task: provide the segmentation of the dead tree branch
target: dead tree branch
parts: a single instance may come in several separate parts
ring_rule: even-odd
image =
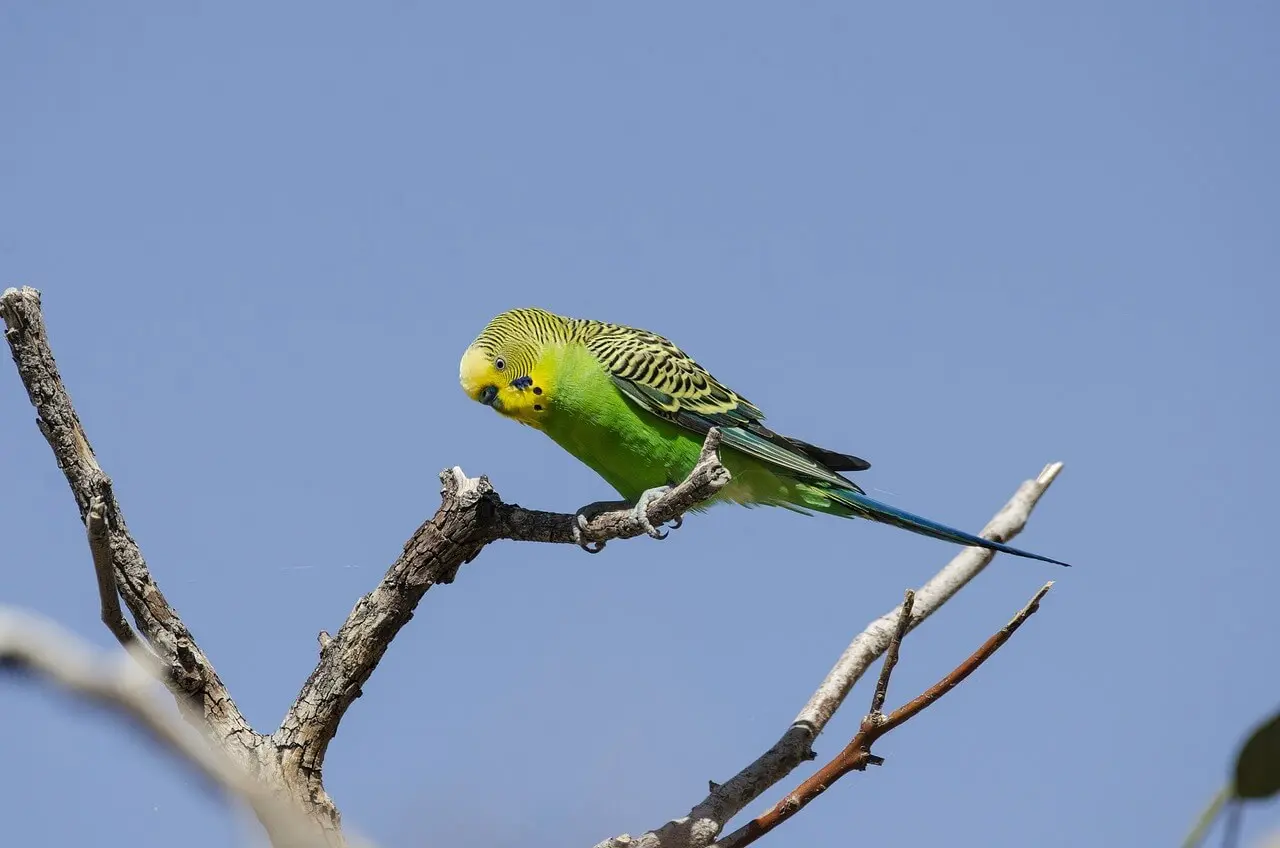
[[[576,544],[574,514],[536,511],[503,502],[485,477],[467,478],[457,466],[442,472],[442,502],[435,515],[416,529],[377,587],[360,599],[336,635],[321,634],[320,659],[276,731],[267,736],[252,729],[179,616],[164,598],[128,529],[108,476],[101,470],[57,369],[45,329],[37,290],[8,288],[0,297],[0,314],[17,371],[37,412],[37,424],[65,475],[85,525],[97,576],[103,621],[119,641],[145,662],[150,656],[186,718],[254,779],[300,802],[322,829],[324,845],[344,846],[338,811],[325,791],[321,772],[325,754],[342,718],[425,593],[433,586],[453,582],[459,570],[492,542],[503,540]],[[634,840],[624,835],[601,843],[600,848],[707,848],[729,820],[812,755],[812,744],[864,671],[900,636],[929,616],[986,567],[995,554],[982,548],[967,548],[917,591],[905,616],[899,606],[871,624],[854,639],[778,743],[724,784],[718,786],[686,816]],[[729,475],[718,458],[719,431],[709,431],[699,462],[687,478],[648,506],[648,519],[655,526],[675,520],[728,485]],[[1022,487],[982,532],[988,538],[1007,542],[1021,531],[1033,508],[1063,467],[1055,462]],[[646,527],[626,510],[597,514],[586,526],[581,537],[597,542],[643,535]],[[119,608],[120,598],[133,619],[136,635]],[[152,653],[138,653],[143,641]]]
[[[856,735],[841,752],[772,808],[715,844],[714,848],[744,848],[795,815],[850,771],[864,771],[868,765],[882,765],[883,759],[871,753],[871,748],[878,740],[920,713],[958,685],[988,659],[1005,643],[1027,618],[1039,609],[1039,602],[1052,586],[1051,581],[1041,588],[1015,617],[951,672],[919,696],[886,716],[880,712],[882,687],[886,690],[893,667],[890,657],[896,662],[897,649],[906,631],[910,604],[908,600],[885,662],[870,713],[864,718]]]
[[[887,650],[902,610],[901,604],[874,621],[852,640],[822,683],[776,744],[729,780],[717,786],[686,815],[638,837],[625,834],[600,842],[595,848],[704,848],[714,843],[724,826],[748,805],[805,761],[813,759],[812,745],[863,673]],[[916,628],[987,567],[995,553],[983,548],[967,547],[915,592],[909,630]],[[1035,480],[1026,481],[980,533],[983,537],[1003,542],[1011,541],[1024,527],[1037,503],[1064,467],[1060,462],[1047,465]]]
[[[184,716],[251,775],[302,802],[326,832],[330,845],[344,845],[338,811],[324,789],[321,770],[326,749],[345,713],[428,588],[452,582],[460,567],[474,559],[487,544],[499,540],[574,543],[575,515],[528,510],[502,501],[485,477],[467,478],[457,466],[442,473],[442,504],[434,516],[418,528],[379,585],[359,601],[336,636],[323,638],[320,660],[277,730],[269,736],[253,730],[177,613],[162,594],[124,520],[109,478],[99,465],[55,363],[42,315],[40,292],[31,288],[10,288],[0,295],[0,314],[15,365],[37,415],[37,423],[68,482],[84,522],[98,580],[103,622],[126,648],[140,644],[118,606],[121,598],[163,672],[159,675],[175,697]],[[731,478],[718,459],[719,431],[713,428],[707,435],[700,460],[687,478],[649,505],[647,516],[654,526],[679,519],[687,510],[715,495]],[[627,510],[599,513],[586,524],[582,537],[597,542],[641,536],[646,528]]]
[[[452,583],[460,567],[473,559],[487,543],[500,540],[575,543],[572,531],[575,515],[533,511],[502,502],[486,478],[467,478],[459,467],[442,472],[442,505],[434,517],[419,528],[406,544],[402,556],[389,568],[379,586],[360,600],[337,633],[322,643],[319,661],[275,735],[275,744],[287,753],[285,766],[307,773],[317,770],[347,708],[356,699],[399,630],[409,621],[420,599],[434,585]],[[719,432],[713,429],[707,436],[699,462],[687,478],[651,505],[648,515],[655,526],[682,516],[688,509],[712,496],[730,480],[718,458]],[[642,536],[644,528],[627,509],[596,515],[587,526],[587,537],[596,541]]]
[[[129,532],[112,490],[111,481],[99,465],[56,366],[41,313],[39,292],[30,288],[6,290],[0,298],[0,315],[6,323],[6,337],[19,375],[37,412],[37,423],[66,478],[97,556],[109,550],[115,586],[144,638],[165,666],[164,679],[187,715],[202,722],[214,737],[225,742],[240,738],[252,742],[254,734],[209,661],[155,583],[141,551]],[[125,638],[118,624],[108,624],[118,638]],[[110,614],[110,603],[103,598],[104,618]],[[95,516],[90,522],[91,506]]]
[[[125,646],[131,650],[113,657],[93,649],[57,625],[25,612],[0,607],[0,671],[24,673],[54,682],[69,693],[100,705],[123,717],[226,798],[243,802],[255,811],[275,845],[299,848],[321,848],[327,844],[298,808],[277,797],[189,727],[183,724],[154,697],[155,676],[160,670],[157,661],[135,642]]]
[[[104,516],[105,504],[101,498],[94,498],[85,517],[87,537],[97,580],[101,607],[101,620],[123,646],[127,649],[140,644],[135,633],[123,615],[116,585],[115,568],[112,560],[109,531]]]

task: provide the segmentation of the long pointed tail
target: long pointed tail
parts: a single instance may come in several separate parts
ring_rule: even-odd
[[[1017,556],[1069,567],[1068,563],[1025,551],[1002,543],[989,540],[933,521],[871,498],[863,494],[845,489],[831,490],[831,494],[837,502],[848,507],[857,516],[894,526],[937,539],[963,545],[976,546]]]

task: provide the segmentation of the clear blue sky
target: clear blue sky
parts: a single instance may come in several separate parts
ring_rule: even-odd
[[[1171,845],[1222,779],[1241,732],[1279,702],[1280,576],[1274,542],[1280,241],[1280,12],[1265,2],[866,4],[43,3],[9,0],[0,14],[0,284],[40,287],[59,365],[155,575],[257,728],[273,729],[316,659],[315,632],[336,627],[438,503],[436,473],[448,465],[488,474],[507,500],[564,511],[612,493],[547,439],[468,401],[456,385],[459,354],[491,314],[523,304],[643,326],[669,336],[768,412],[776,429],[871,459],[864,487],[904,507],[973,530],[1049,460],[1067,464],[1019,544],[1077,564],[1071,571],[1004,557],[907,643],[889,701],[911,697],[963,658],[1050,577],[1059,581],[1040,614],[976,677],[880,747],[886,767],[847,779],[769,841],[783,847],[838,841],[999,846]],[[499,544],[426,599],[343,724],[326,765],[327,785],[350,823],[387,846],[583,846],[676,817],[777,738],[851,636],[954,554],[951,546],[871,524],[726,508],[691,519],[665,543],[632,540],[593,558],[571,547]],[[14,845],[224,846],[243,833],[184,773],[97,714],[21,682],[0,682],[0,818]],[[5,543],[0,601],[32,607],[107,647],[77,513],[11,366],[0,367],[0,512]],[[870,697],[864,684],[816,747],[825,759],[849,738]],[[1280,811],[1261,810],[1245,820],[1250,838],[1280,824]]]

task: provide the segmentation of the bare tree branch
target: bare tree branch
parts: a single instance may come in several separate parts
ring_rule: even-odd
[[[998,650],[1031,614],[1038,610],[1040,601],[1053,585],[1050,581],[1041,588],[1015,617],[954,670],[919,696],[886,717],[880,712],[882,687],[886,689],[894,662],[909,617],[910,598],[905,602],[901,625],[896,629],[869,714],[864,718],[856,735],[842,751],[771,809],[715,844],[715,848],[744,848],[792,817],[850,771],[863,771],[869,765],[879,765],[884,761],[870,752],[874,743],[921,712],[957,686]]]
[[[720,429],[712,427],[705,437],[699,460],[687,477],[649,505],[647,515],[653,526],[658,527],[667,522],[680,520],[687,511],[711,498],[730,482],[730,473],[720,462],[718,452],[721,441]],[[526,510],[516,505],[499,504],[490,529],[490,540],[532,541],[577,544],[572,531],[577,515]],[[588,522],[582,535],[584,540],[600,542],[637,537],[646,533],[644,525],[627,509],[599,513]],[[456,467],[447,472],[463,480],[461,470]],[[488,488],[487,478],[481,477],[479,486]]]
[[[777,743],[728,781],[718,785],[686,815],[638,837],[625,834],[600,842],[595,848],[705,848],[713,843],[726,823],[802,763],[813,758],[812,745],[854,685],[877,658],[887,649],[901,612],[901,604],[869,624],[849,645],[817,690]],[[910,630],[914,628],[936,611],[987,566],[995,553],[983,548],[971,547],[964,549],[915,593]],[[1062,462],[1048,464],[1036,479],[1024,482],[1013,496],[980,533],[983,537],[1007,543],[1023,529],[1035,506],[1063,468]]]
[[[102,504],[99,512],[114,568],[114,583],[144,637],[166,668],[163,679],[177,697],[186,715],[204,723],[215,737],[225,741],[240,738],[250,747],[256,742],[254,734],[209,661],[156,584],[138,546],[129,533],[123,515],[112,493],[111,481],[99,465],[56,366],[43,321],[39,292],[32,288],[10,289],[0,295],[0,314],[7,327],[5,334],[19,375],[38,414],[37,423],[66,478],[89,533],[101,534],[103,530],[89,523],[91,505]],[[103,550],[101,537],[93,546],[99,556]],[[119,639],[118,625],[110,625]]]
[[[84,521],[97,576],[103,621],[119,641],[138,655],[143,640],[149,645],[182,712],[252,776],[302,802],[327,832],[328,845],[344,846],[338,810],[323,788],[322,767],[326,750],[341,720],[401,628],[410,620],[419,601],[433,585],[452,583],[460,567],[474,559],[488,543],[503,540],[575,544],[575,514],[534,511],[503,502],[485,477],[469,478],[457,467],[442,472],[442,503],[436,514],[417,529],[378,586],[360,600],[334,637],[321,632],[319,661],[273,735],[258,734],[247,723],[209,661],[159,589],[127,528],[107,475],[101,470],[58,372],[46,334],[37,290],[9,288],[0,297],[0,310],[14,362],[38,415],[37,422],[65,475]],[[600,844],[604,848],[707,848],[734,815],[812,755],[811,745],[863,672],[888,647],[901,607],[874,622],[852,642],[794,722],[772,748],[692,809],[690,815],[634,840],[624,835]],[[709,431],[699,461],[688,478],[648,505],[647,516],[653,526],[673,521],[726,486],[730,476],[718,458],[719,430]],[[904,622],[913,629],[990,563],[993,552],[969,547],[919,590]],[[1063,466],[1056,462],[1023,486],[983,532],[988,538],[1007,542],[1022,529],[1033,507]],[[627,509],[598,514],[586,524],[580,537],[595,542],[641,536],[647,529]],[[122,614],[112,586],[133,617],[140,641]]]
[[[184,716],[212,738],[249,773],[268,784],[275,783],[308,806],[318,822],[328,829],[331,845],[343,845],[338,810],[324,790],[321,769],[326,749],[345,713],[426,591],[433,585],[447,583],[490,542],[502,540],[574,543],[576,515],[529,510],[502,502],[486,478],[469,479],[457,467],[442,472],[443,500],[435,515],[416,531],[379,586],[359,601],[336,636],[320,635],[321,658],[276,732],[270,736],[253,731],[177,613],[160,592],[114,498],[110,480],[99,465],[56,366],[42,316],[40,293],[33,288],[10,288],[0,295],[0,316],[18,373],[38,414],[37,425],[48,442],[77,502],[86,531],[97,577],[103,621],[120,642],[139,656],[140,642],[120,610],[121,597],[164,672],[161,677],[176,698]],[[709,431],[699,461],[688,477],[648,506],[647,517],[654,526],[677,520],[690,508],[715,495],[731,478],[718,459],[719,430]],[[581,538],[597,542],[641,536],[647,529],[628,509],[600,513],[587,522]]]
[[[900,605],[874,621],[852,641],[814,695],[796,718],[796,723],[811,723],[817,736],[864,672],[885,650],[901,608]],[[996,553],[983,548],[970,547],[964,549],[917,591],[910,630],[916,628],[986,568]],[[1036,505],[1063,469],[1063,462],[1047,464],[1034,480],[1025,481],[980,533],[982,537],[1007,544],[1022,531]]]
[[[442,472],[442,505],[434,517],[422,525],[406,544],[402,556],[389,568],[379,586],[360,600],[335,636],[320,635],[320,660],[275,734],[275,743],[287,752],[286,765],[307,774],[320,768],[329,743],[349,705],[355,700],[399,630],[409,621],[419,600],[433,585],[453,582],[460,566],[472,560],[489,541],[506,540],[573,543],[574,515],[533,511],[502,502],[485,477],[467,478],[459,467]],[[719,431],[713,428],[707,435],[699,462],[687,478],[651,504],[647,514],[655,526],[680,517],[690,508],[714,495],[731,479],[718,459]],[[635,537],[645,533],[643,525],[626,509],[598,514],[588,524],[584,537],[596,541]]]
[[[93,649],[53,623],[21,611],[0,607],[0,670],[29,673],[52,681],[72,694],[89,700],[125,718],[226,798],[247,803],[263,822],[274,845],[307,848],[326,846],[327,842],[309,819],[252,777],[166,709],[153,696],[158,663],[135,642],[127,646],[133,654],[110,656]]]

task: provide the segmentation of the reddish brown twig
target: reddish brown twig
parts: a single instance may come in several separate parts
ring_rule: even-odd
[[[957,686],[1001,647],[1031,614],[1038,610],[1040,601],[1053,584],[1049,582],[1039,590],[1022,610],[958,667],[915,699],[884,716],[877,708],[882,705],[899,644],[909,622],[911,599],[909,593],[874,696],[872,710],[863,720],[858,732],[841,752],[772,808],[715,844],[714,848],[743,848],[788,820],[849,772],[865,770],[868,765],[880,765],[884,760],[870,753],[872,745],[882,737],[919,713]]]

